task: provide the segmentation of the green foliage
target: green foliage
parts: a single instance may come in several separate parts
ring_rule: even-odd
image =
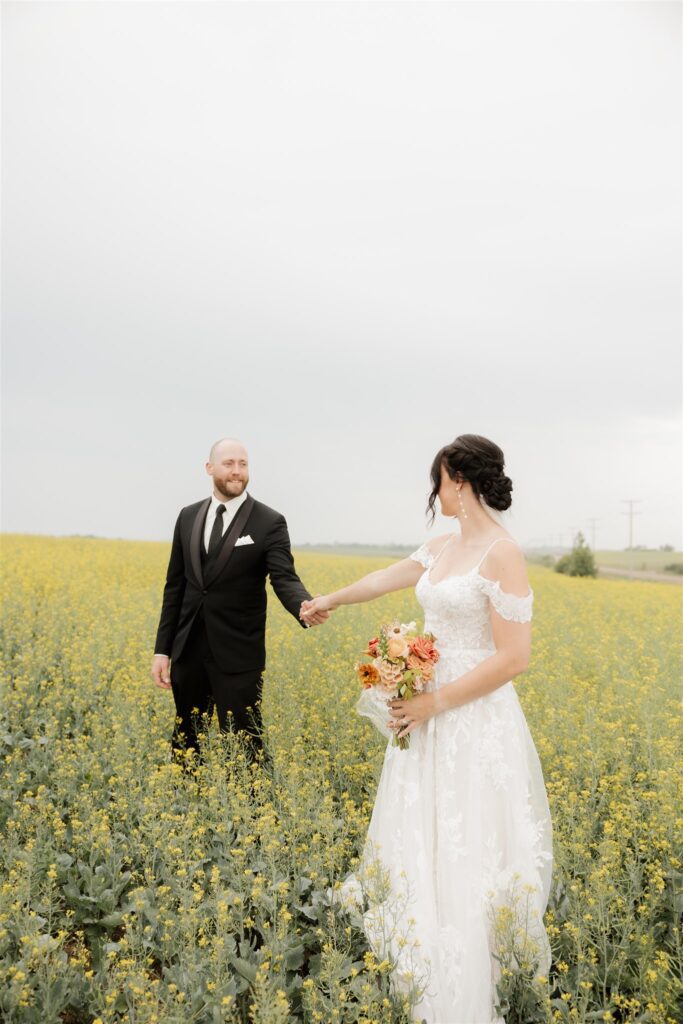
[[[392,964],[372,957],[359,921],[335,906],[328,893],[358,865],[386,744],[353,712],[359,689],[353,667],[364,644],[382,622],[422,618],[413,594],[405,591],[372,604],[337,611],[325,627],[302,631],[271,597],[264,710],[272,767],[250,768],[238,737],[219,735],[213,723],[204,736],[204,761],[171,764],[169,753],[173,698],[153,686],[148,675],[168,545],[50,538],[5,538],[0,719],[0,1020],[5,1024],[292,1024],[408,1024],[414,1004],[392,990]],[[509,1024],[540,1024],[544,1021],[676,1024],[682,995],[680,823],[683,819],[676,586],[572,579],[533,566],[529,572],[536,596],[532,662],[516,686],[544,771],[554,830],[554,877],[545,921],[553,955],[548,978],[539,977],[521,936],[503,931],[497,951],[502,968],[498,996]],[[308,555],[297,556],[297,567],[312,592],[329,592],[387,561]]]
[[[558,560],[554,567],[556,572],[572,576],[589,576],[596,577],[597,569],[592,551],[588,546],[582,534],[578,532],[572,551]]]
[[[551,1017],[547,974],[542,972],[548,969],[541,964],[542,958],[550,962],[550,952],[547,948],[547,941],[541,942],[538,931],[543,929],[533,911],[531,897],[533,886],[522,884],[516,875],[506,894],[506,899],[489,908],[494,946],[493,956],[498,965],[496,987],[497,997],[496,1012],[504,1018],[506,1024],[548,1024]]]

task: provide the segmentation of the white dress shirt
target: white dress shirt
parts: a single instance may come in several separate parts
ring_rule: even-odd
[[[219,499],[212,492],[211,499],[211,504],[208,510],[205,524],[204,535],[204,550],[208,553],[209,541],[216,516],[216,511],[219,505],[224,505],[225,509],[222,516],[223,524],[222,535],[224,535],[235,515],[248,496],[246,489],[242,493],[242,494],[229,500]]]

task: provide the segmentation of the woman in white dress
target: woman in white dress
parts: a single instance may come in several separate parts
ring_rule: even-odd
[[[397,992],[408,992],[411,978],[425,983],[414,1014],[432,1024],[505,1024],[495,1011],[500,966],[497,959],[493,914],[504,904],[523,908],[523,933],[537,954],[536,974],[549,974],[550,949],[543,920],[549,894],[552,869],[552,825],[541,765],[512,681],[527,668],[530,652],[533,591],[529,588],[523,552],[490,512],[510,507],[512,484],[504,472],[504,456],[498,445],[477,435],[463,435],[437,453],[431,472],[433,486],[427,509],[433,514],[437,495],[444,515],[458,518],[461,531],[433,539],[407,558],[333,593],[303,604],[302,617],[311,622],[322,612],[373,599],[412,586],[425,613],[425,630],[434,634],[440,657],[427,690],[413,699],[389,701],[390,726],[398,736],[411,735],[408,750],[388,743],[360,869],[344,883],[346,898],[367,889],[374,866],[381,862],[386,885],[363,915],[369,943],[378,956],[395,961],[393,979]]]

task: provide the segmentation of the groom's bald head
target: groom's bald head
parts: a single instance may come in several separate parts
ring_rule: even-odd
[[[213,485],[216,496],[222,500],[229,500],[240,495],[245,489],[249,481],[249,472],[248,455],[245,447],[242,442],[234,438],[222,438],[211,446],[209,458],[206,464],[206,471],[213,479]]]
[[[208,461],[212,464],[224,457],[225,453],[229,451],[238,456],[243,455],[244,458],[248,458],[246,449],[242,442],[235,438],[223,438],[215,442],[211,447]]]

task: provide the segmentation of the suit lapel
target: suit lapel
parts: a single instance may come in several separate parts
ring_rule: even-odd
[[[226,533],[219,553],[206,568],[207,572],[205,586],[216,578],[224,569],[232,553],[236,541],[240,535],[252,511],[255,500],[249,495],[236,514]]]
[[[192,567],[196,577],[201,587],[204,586],[201,560],[200,545],[202,541],[202,534],[207,512],[211,502],[210,496],[200,506],[196,514],[193,525],[190,542],[190,554]]]

